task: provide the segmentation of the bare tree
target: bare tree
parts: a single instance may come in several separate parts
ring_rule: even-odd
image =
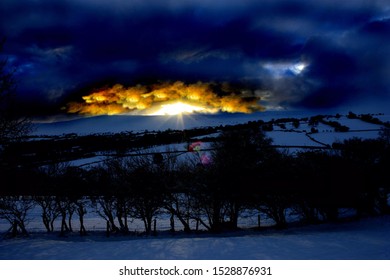
[[[158,175],[153,171],[148,168],[148,166],[143,166],[133,171],[131,175],[132,182],[132,197],[134,198],[132,207],[133,211],[131,212],[132,217],[140,219],[144,222],[145,230],[146,234],[151,234],[152,230],[152,223],[153,219],[159,214],[162,207],[164,198],[161,182]]]
[[[9,222],[11,226],[9,231],[11,232],[11,236],[15,238],[18,234],[29,235],[26,228],[27,218],[28,211],[34,207],[34,201],[30,197],[18,196],[4,196],[0,198],[0,218],[5,220]]]
[[[263,196],[262,202],[258,207],[259,211],[264,213],[271,219],[276,223],[276,228],[283,229],[287,227],[287,223],[286,219],[287,211],[290,205],[290,200],[288,196],[284,194],[271,193]]]
[[[183,191],[179,192],[172,191],[165,194],[164,207],[173,217],[176,216],[183,226],[184,232],[188,233],[191,231],[190,226],[190,217],[191,217],[190,213],[191,209],[190,208],[190,200],[191,198],[188,192]],[[172,231],[174,231],[174,227],[172,227]]]
[[[86,207],[89,201],[84,198],[81,198],[74,201],[74,203],[76,207],[76,211],[78,215],[79,219],[80,226],[80,230],[79,231],[81,236],[83,236],[87,235],[87,232],[84,223],[84,217],[87,213]]]
[[[163,205],[165,184],[162,173],[164,169],[162,165],[154,161],[153,157],[141,155],[129,158],[124,161],[119,176],[120,180],[125,184],[131,203],[129,208],[131,208],[129,215],[133,218],[142,220],[144,224],[146,234],[151,234],[152,230],[152,222],[160,212]]]
[[[94,205],[96,210],[96,213],[106,221],[107,225],[107,233],[114,232],[119,232],[119,228],[115,223],[115,219],[117,216],[117,214],[116,197],[107,195],[103,196],[100,196],[94,199],[93,202]]]
[[[53,196],[38,196],[34,198],[35,202],[41,207],[42,211],[42,221],[48,233],[49,232],[53,232],[54,230],[54,222],[58,217],[60,214],[55,197]]]
[[[67,197],[63,197],[57,196],[56,199],[56,206],[61,216],[61,233],[59,234],[63,235],[66,233],[64,232],[69,232],[71,231],[71,227],[67,224],[66,220],[68,212],[69,202],[66,198]],[[71,219],[70,217],[69,220]]]

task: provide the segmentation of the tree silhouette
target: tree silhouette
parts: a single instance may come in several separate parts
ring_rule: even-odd
[[[26,224],[28,220],[28,213],[34,206],[34,202],[31,197],[21,196],[2,196],[0,199],[0,218],[8,221],[11,226],[10,231],[12,237],[15,237],[20,234],[25,235],[29,235],[26,228]]]
[[[252,185],[258,183],[255,179],[258,168],[266,161],[275,156],[276,150],[271,147],[271,139],[266,137],[262,130],[257,127],[251,127],[224,131],[212,146],[213,150],[211,164],[204,167],[200,166],[196,174],[196,185],[198,189],[195,193],[200,205],[203,205],[203,211],[208,218],[210,230],[217,232],[226,229],[238,229],[238,218],[245,204],[245,200],[250,196]]]

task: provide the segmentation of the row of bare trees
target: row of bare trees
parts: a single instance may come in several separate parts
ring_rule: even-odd
[[[43,225],[49,233],[54,230],[54,221],[61,220],[61,235],[73,230],[72,221],[77,215],[79,222],[81,236],[86,234],[84,219],[87,211],[93,211],[107,222],[107,233],[130,233],[129,222],[137,219],[143,221],[145,234],[151,234],[155,228],[155,221],[162,215],[171,217],[171,230],[175,231],[175,221],[179,221],[181,227],[186,233],[202,227],[212,232],[237,229],[239,220],[247,210],[255,210],[273,220],[278,228],[287,227],[288,213],[300,216],[302,221],[309,223],[339,220],[340,209],[353,209],[357,216],[385,214],[389,212],[388,200],[390,181],[388,170],[390,158],[390,144],[384,139],[371,140],[351,139],[334,145],[334,150],[316,152],[308,151],[292,155],[271,147],[271,141],[259,130],[252,128],[226,132],[212,145],[212,151],[207,162],[202,161],[202,155],[195,151],[192,157],[180,162],[170,153],[114,158],[101,165],[88,170],[60,164],[48,166],[34,172],[18,171],[28,186],[20,189],[10,187],[0,198],[0,217],[8,221],[12,232],[26,234],[27,213],[35,206],[40,208]]]

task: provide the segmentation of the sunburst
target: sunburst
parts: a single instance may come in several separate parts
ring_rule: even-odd
[[[187,103],[179,102],[174,102],[176,103],[162,104],[161,106],[158,110],[150,114],[153,115],[165,115],[172,116],[185,114],[200,113],[204,113],[210,111],[205,108],[200,106],[198,106],[192,105]]]

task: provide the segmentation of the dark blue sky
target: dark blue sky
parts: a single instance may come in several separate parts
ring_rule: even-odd
[[[117,83],[128,85],[153,83],[157,81],[169,81],[231,83],[241,92],[262,98],[262,104],[270,107],[274,106],[308,108],[330,108],[368,102],[383,104],[390,100],[390,2],[383,0],[350,0],[346,1],[324,0],[313,1],[295,0],[266,1],[244,0],[235,1],[177,0],[164,1],[76,0],[58,1],[44,0],[26,1],[2,0],[0,4],[0,35],[7,39],[2,55],[8,56],[9,65],[16,68],[15,76],[18,82],[18,94],[32,112],[43,111],[46,107],[59,108],[68,101],[78,100],[81,95],[88,94],[92,89]]]

